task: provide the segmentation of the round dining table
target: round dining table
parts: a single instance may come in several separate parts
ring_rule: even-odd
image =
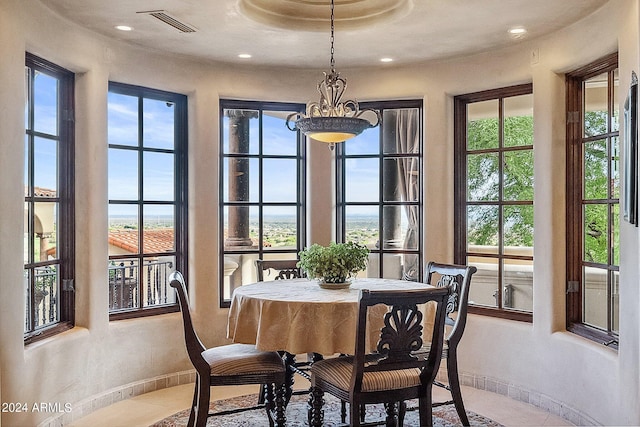
[[[431,286],[418,282],[391,279],[369,278],[355,279],[348,289],[325,289],[320,287],[317,280],[297,279],[267,281],[244,285],[235,289],[233,294],[228,317],[227,337],[236,343],[255,344],[257,349],[267,351],[284,351],[291,354],[315,353],[325,355],[354,353],[359,294],[360,289],[381,290],[417,289]],[[385,306],[374,307],[379,310],[369,310],[369,318],[370,330],[367,334],[368,348],[375,349],[383,322],[384,313],[388,310]]]

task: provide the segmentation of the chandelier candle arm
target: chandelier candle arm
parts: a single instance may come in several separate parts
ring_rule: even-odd
[[[301,130],[307,137],[330,144],[332,150],[335,144],[360,135],[365,129],[377,127],[381,121],[380,112],[372,109],[360,109],[357,101],[353,100],[340,101],[347,87],[347,81],[335,70],[334,47],[334,0],[331,0],[331,34],[330,41],[331,47],[330,64],[331,72],[324,72],[324,79],[318,83],[317,88],[320,95],[319,102],[311,102],[307,104],[306,115],[295,113],[290,114],[286,120],[286,127],[293,131]],[[375,123],[360,117],[363,113],[368,111],[374,113],[376,118]]]

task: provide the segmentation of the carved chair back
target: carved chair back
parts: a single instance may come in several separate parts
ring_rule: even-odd
[[[264,281],[264,272],[271,269],[276,271],[278,273],[273,280],[280,280],[304,277],[304,273],[297,266],[298,260],[265,260],[260,259],[256,260],[257,276],[258,281]]]
[[[449,343],[449,345],[456,345],[462,337],[466,323],[469,292],[472,275],[477,271],[477,267],[471,266],[448,264],[441,264],[433,262],[429,262],[425,270],[425,283],[438,287],[446,286],[451,288],[451,294],[447,300],[445,324],[452,327],[445,338]],[[451,316],[455,313],[455,317]]]
[[[443,345],[446,302],[450,294],[449,287],[395,291],[373,291],[364,289],[360,291],[355,350],[351,387],[352,393],[357,393],[361,390],[364,373],[416,368],[422,369],[420,381],[423,386],[429,386],[435,378],[440,362]],[[384,323],[377,346],[378,357],[374,360],[367,356],[366,336],[368,312],[369,308],[382,303],[390,308],[384,317]],[[412,353],[420,349],[423,343],[422,312],[418,306],[434,300],[437,305],[430,344],[435,350],[426,359],[416,357]]]

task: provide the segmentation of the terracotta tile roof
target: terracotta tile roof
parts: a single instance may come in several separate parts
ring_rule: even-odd
[[[50,197],[54,198],[57,197],[56,192],[57,191],[49,189],[38,187],[34,187],[34,196],[39,197]]]
[[[174,230],[170,228],[163,228],[161,229],[148,229],[144,230],[144,253],[154,253],[169,252],[174,250]],[[138,252],[138,230],[110,230],[108,234],[108,242],[112,245],[121,248],[130,252]]]

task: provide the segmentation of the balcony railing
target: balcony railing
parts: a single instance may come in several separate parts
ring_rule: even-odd
[[[139,265],[137,260],[122,260],[120,261],[111,261],[109,268],[109,308],[110,312],[137,308],[141,307],[141,300],[145,306],[153,306],[169,304],[175,301],[174,295],[170,290],[167,278],[173,266],[173,261],[156,260],[143,263],[142,277],[140,277]],[[138,287],[139,280],[142,281],[143,287]],[[141,299],[139,294],[141,290],[143,294]]]
[[[25,320],[25,330],[29,330],[29,316],[33,312],[33,330],[37,329],[57,321],[59,313],[58,304],[59,300],[58,273],[56,266],[35,267],[34,272],[33,305],[32,310],[28,309],[31,299],[27,296],[27,316]]]

